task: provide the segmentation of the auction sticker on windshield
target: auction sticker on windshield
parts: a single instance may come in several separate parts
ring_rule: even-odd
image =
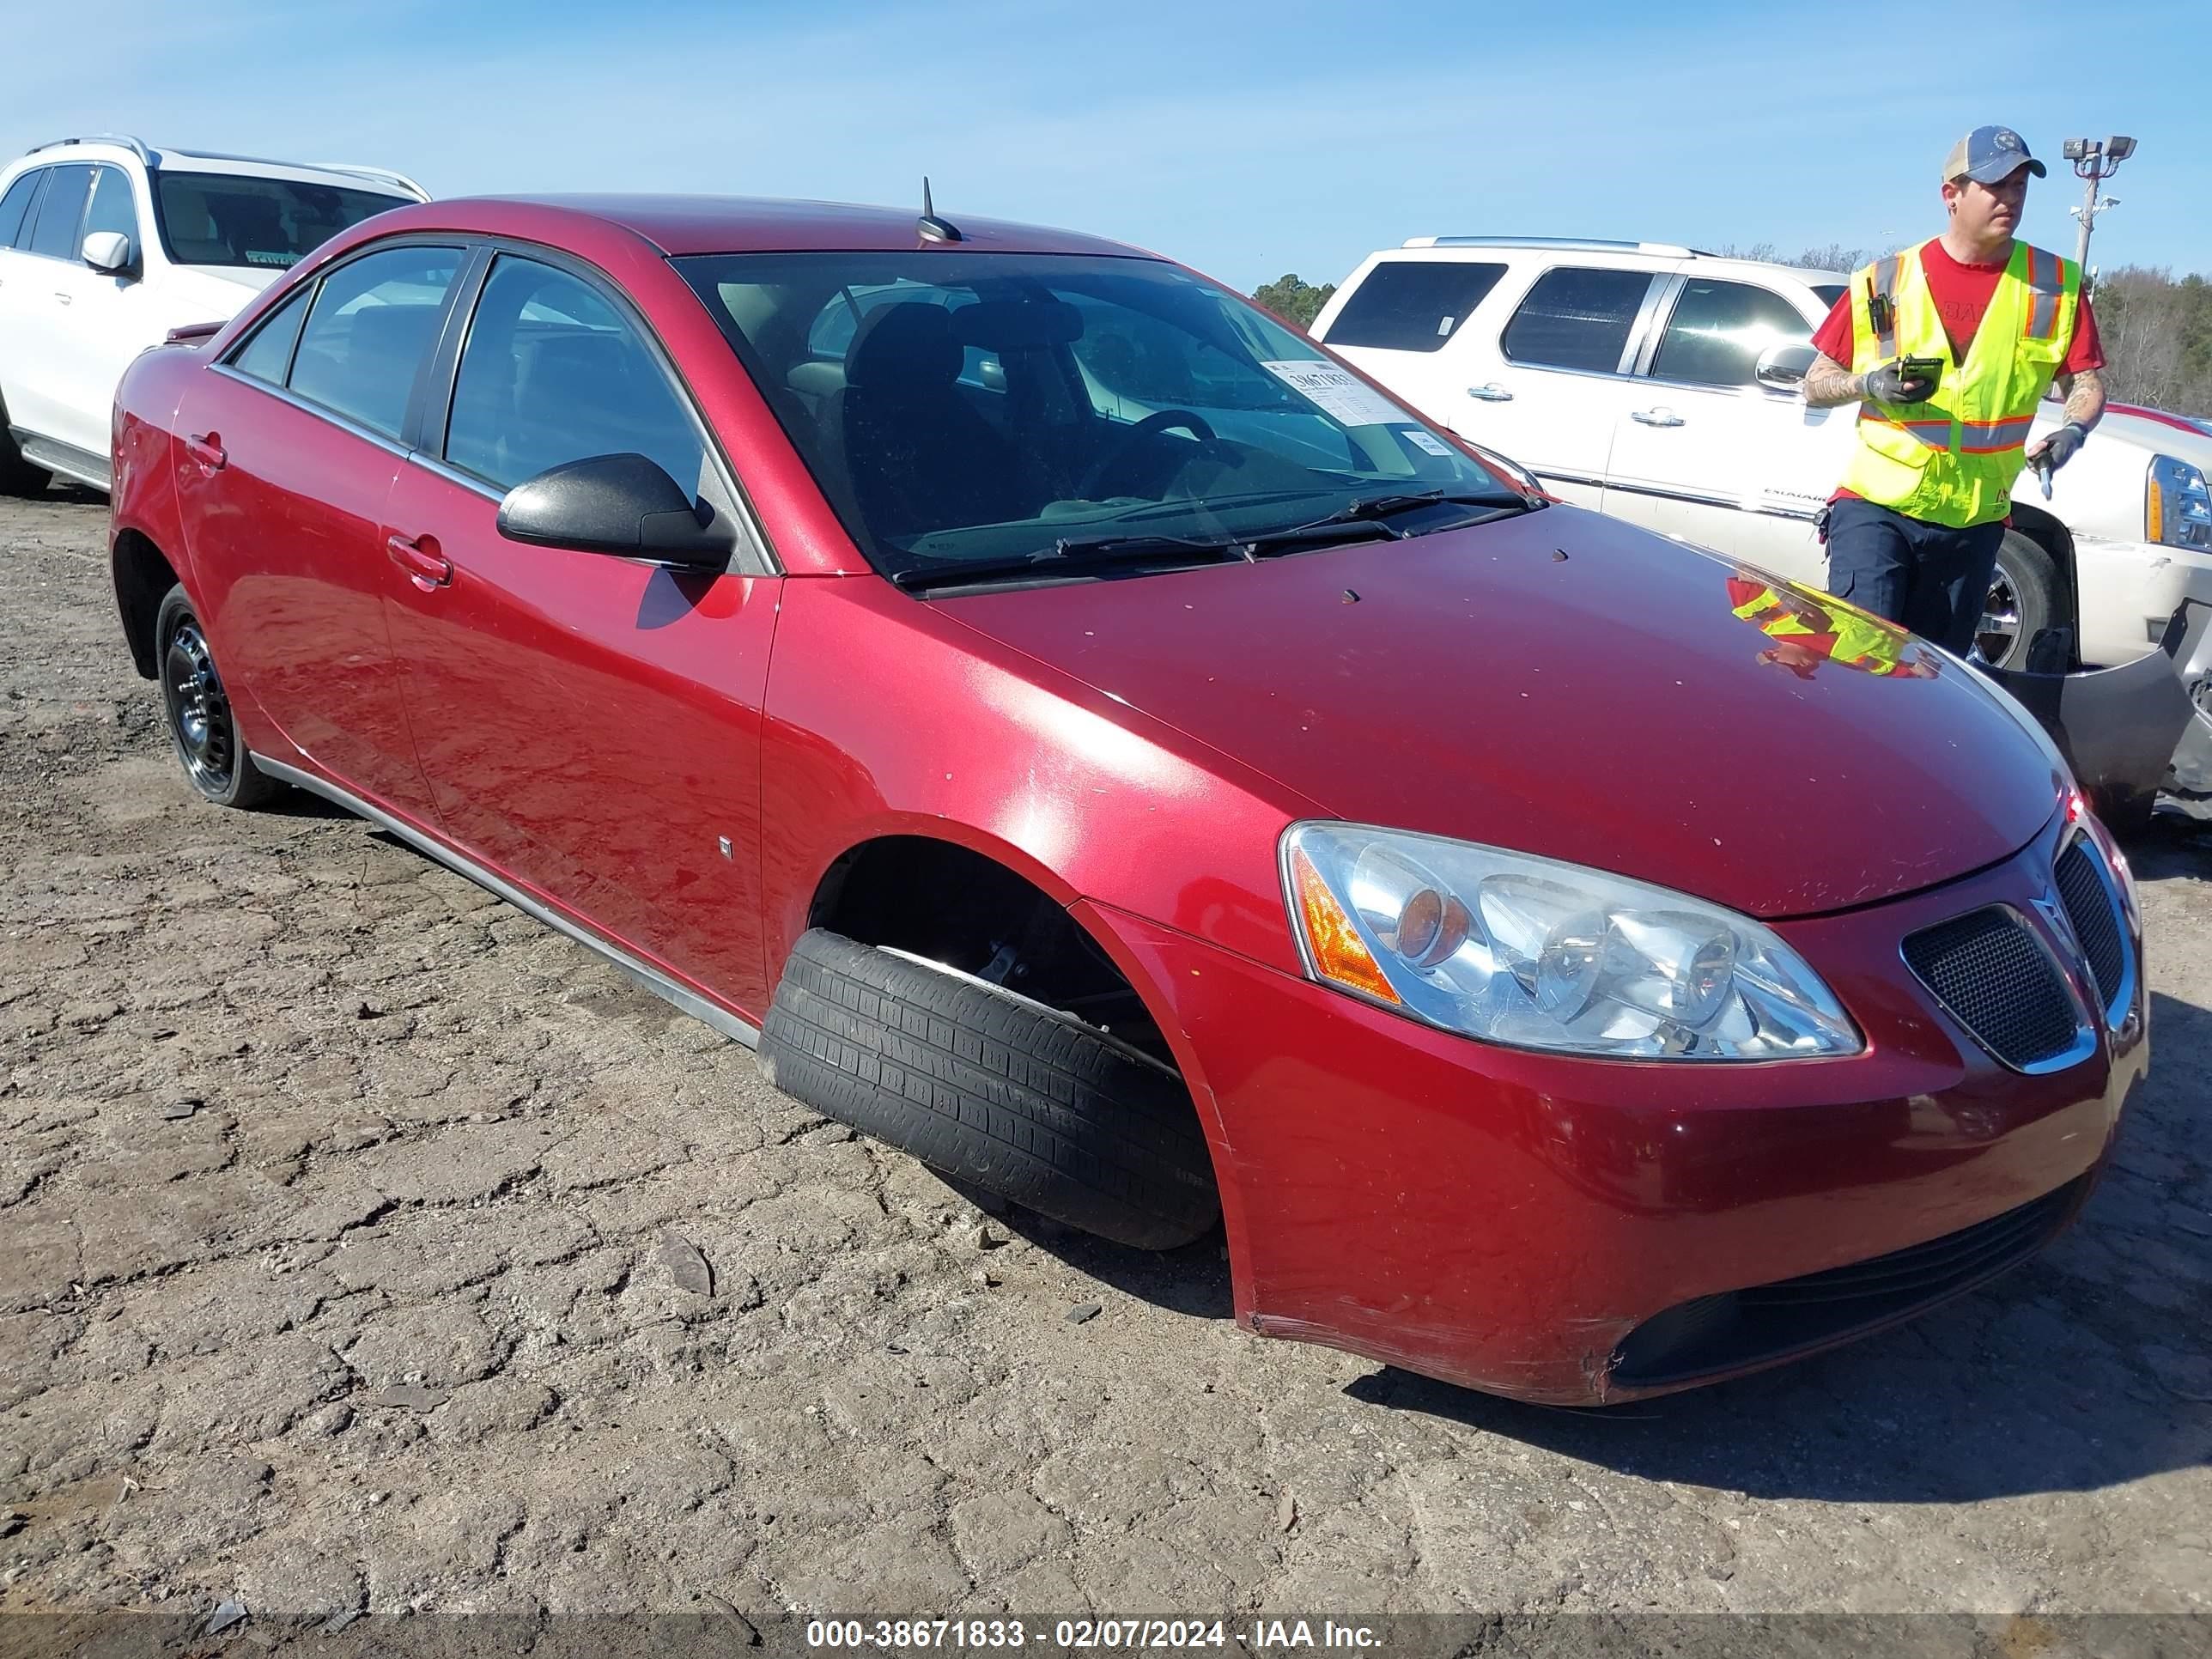
[[[1263,362],[1261,366],[1338,422],[1347,426],[1407,422],[1407,413],[1341,366],[1321,360]]]

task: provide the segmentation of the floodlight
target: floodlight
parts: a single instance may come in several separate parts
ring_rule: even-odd
[[[2136,146],[2136,140],[2131,137],[2116,136],[2108,138],[2105,143],[2105,153],[2109,159],[2116,162],[2125,159],[2131,155]]]

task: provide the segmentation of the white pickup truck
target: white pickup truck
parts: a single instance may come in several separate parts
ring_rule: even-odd
[[[1841,475],[1854,437],[1855,406],[1808,410],[1797,386],[1813,358],[1809,339],[1847,281],[1847,275],[1716,257],[1662,244],[1480,237],[1423,237],[1368,257],[1316,319],[1312,335],[1434,420],[1530,469],[1559,496],[1820,586],[1826,564],[1812,522]],[[2033,474],[2022,481],[1977,641],[1992,664],[2018,668],[2035,633],[2047,624],[2074,628],[2082,664],[2118,665],[2148,652],[2185,598],[2212,603],[2212,435],[2180,417],[2116,405],[2045,498]],[[2037,422],[2039,432],[2057,423],[2055,403]]]

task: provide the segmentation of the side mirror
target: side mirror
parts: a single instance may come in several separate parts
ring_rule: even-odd
[[[682,567],[720,568],[738,544],[733,525],[702,521],[691,497],[663,468],[642,454],[627,453],[588,458],[559,465],[524,482],[508,493],[499,508],[496,526],[502,537],[526,544],[635,558]]]
[[[93,269],[112,276],[126,273],[135,262],[136,252],[130,237],[119,232],[100,231],[88,234],[82,240],[80,251],[84,262]]]
[[[1819,357],[1816,349],[1808,343],[1783,343],[1767,348],[1756,361],[1754,374],[1759,386],[1783,392],[1796,392]]]

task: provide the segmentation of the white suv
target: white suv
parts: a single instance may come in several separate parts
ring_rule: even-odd
[[[1368,258],[1316,319],[1313,335],[1433,419],[1532,470],[1559,496],[1820,587],[1826,568],[1812,521],[1841,477],[1854,440],[1856,406],[1808,410],[1796,385],[1813,361],[1809,339],[1848,281],[1844,275],[1720,258],[1663,244],[1474,237],[1422,237]],[[2212,602],[2212,437],[2176,417],[2118,406],[2054,483],[2047,504],[2032,474],[2021,484],[1978,641],[1993,664],[2018,668],[2034,633],[2045,624],[2075,627],[2081,662],[2114,665],[2148,652],[2184,599]],[[2055,425],[2055,404],[2037,426]]]
[[[155,150],[133,137],[66,139],[38,147],[0,173],[0,492],[41,489],[54,473],[104,489],[108,488],[111,405],[120,375],[131,359],[179,326],[228,321],[246,301],[316,245],[369,216],[428,197],[408,178],[378,168],[331,165],[304,166],[172,149]]]

